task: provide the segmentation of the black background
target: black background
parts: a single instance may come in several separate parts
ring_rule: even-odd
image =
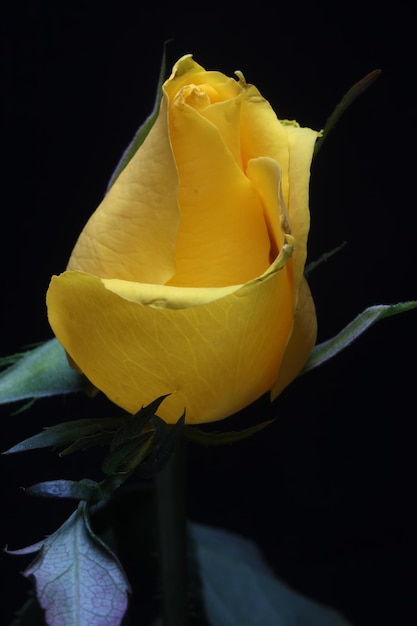
[[[127,2],[96,2],[47,5],[26,0],[9,7],[2,15],[2,122],[1,336],[3,356],[51,335],[45,315],[44,297],[51,274],[63,271],[76,237],[101,198],[117,160],[136,129],[152,108],[164,39],[174,39],[168,46],[169,65],[189,51],[202,66],[232,74],[237,68],[270,100],[279,116],[319,129],[347,89],[371,70],[381,67],[383,75],[349,110],[323,146],[312,171],[310,260],[346,241],[344,249],[310,276],[319,320],[319,341],[332,336],[368,305],[416,299],[415,139],[413,82],[415,61],[411,12],[407,4],[396,4],[394,14],[383,8],[348,12],[346,4],[335,13],[318,5],[280,7],[276,12],[268,3],[258,2],[252,8],[178,4],[141,6]],[[294,382],[272,406],[262,401],[245,411],[244,419],[278,417],[274,424],[250,440],[217,449],[189,448],[188,508],[191,519],[225,527],[255,539],[281,578],[306,595],[339,608],[355,625],[413,624],[414,618],[416,540],[415,485],[415,390],[416,314],[412,312],[381,322],[336,359]],[[17,549],[53,531],[73,507],[66,503],[44,502],[26,497],[19,487],[52,478],[96,477],[97,470],[88,453],[57,462],[55,453],[43,452],[1,458],[2,524],[0,543]],[[103,400],[68,397],[41,401],[26,413],[12,416],[10,406],[1,409],[1,450],[57,421],[107,414],[113,409]],[[19,573],[27,560],[1,555],[3,624],[23,602],[28,584]]]

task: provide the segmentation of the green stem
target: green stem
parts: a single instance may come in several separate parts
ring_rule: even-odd
[[[187,537],[186,526],[185,469],[185,443],[184,438],[180,437],[175,450],[166,464],[155,478],[155,489],[157,512],[160,580],[162,599],[162,614],[164,626],[186,626],[188,621],[187,616]]]

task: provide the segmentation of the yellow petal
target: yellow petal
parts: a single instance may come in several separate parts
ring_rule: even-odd
[[[178,308],[178,294],[175,287],[154,286],[154,294],[150,296],[151,286],[146,286],[144,297],[140,296],[140,286],[126,285],[123,297],[122,281],[106,281],[82,272],[66,272],[52,279],[47,298],[49,320],[53,331],[72,359],[92,383],[118,405],[132,413],[161,395],[172,394],[163,402],[158,413],[169,423],[175,422],[186,408],[186,423],[198,423],[220,420],[245,407],[271,388],[277,377],[281,361],[293,324],[291,279],[285,263],[289,258],[284,251],[280,258],[263,276],[244,285],[226,289],[225,296],[217,290],[198,290],[193,300],[199,304]],[[182,290],[185,299],[181,305],[189,304],[193,289]]]
[[[291,229],[291,233],[294,237],[296,242],[293,259],[294,263],[294,285],[295,293],[298,293],[303,276],[307,253],[307,242],[310,224],[309,199],[309,192],[310,170],[315,142],[320,134],[316,131],[293,124],[287,124],[285,127],[288,135],[289,155],[289,169],[288,173],[289,187],[289,198],[287,207]]]
[[[279,376],[271,391],[271,401],[273,401],[282,391],[300,372],[304,366],[316,342],[317,330],[317,323],[314,302],[307,281],[303,278],[301,283],[293,331],[284,355],[281,366]]]
[[[201,115],[214,124],[219,132],[221,137],[238,166],[243,170],[240,148],[241,141],[240,138],[240,98],[233,98],[226,101],[212,104],[200,111]]]
[[[245,93],[242,97],[241,113],[242,155],[244,167],[250,159],[267,156],[276,160],[280,165],[282,172],[282,189],[284,201],[288,206],[289,196],[288,184],[289,155],[288,138],[286,130],[280,122],[270,104],[259,92],[257,88],[252,85],[246,85]]]
[[[240,92],[241,88],[235,79],[226,76],[222,73],[217,71],[207,71],[201,66],[195,62],[191,55],[184,55],[174,66],[171,75],[168,80],[164,83],[163,88],[170,100],[184,87],[191,84],[196,85],[205,85],[210,91],[210,95],[217,94],[211,101],[220,101],[235,97]]]
[[[166,282],[175,272],[175,242],[180,216],[177,201],[178,179],[169,141],[166,99],[163,99],[159,115],[147,138],[118,178],[84,228],[74,249],[68,265],[68,270],[80,270],[102,277],[108,277],[145,282]]]
[[[282,248],[285,242],[285,235],[290,232],[290,228],[281,189],[282,171],[277,161],[269,157],[259,157],[250,160],[247,165],[246,173],[248,177],[253,183],[262,201],[264,210],[264,214],[271,242],[271,249],[270,253],[272,262]]]
[[[170,76],[163,86],[169,97],[176,93],[181,87],[189,82],[192,76],[205,71],[203,67],[198,64],[193,58],[191,54],[186,54],[177,61],[174,65]]]
[[[252,85],[247,85],[245,94],[242,98],[241,113],[243,167],[251,159],[263,156],[271,157],[277,161],[281,168],[281,186],[283,198],[287,209],[291,230],[296,242],[296,247],[294,253],[294,288],[297,295],[303,274],[306,259],[307,239],[310,222],[310,218],[308,201],[309,191],[310,170],[315,142],[320,133],[309,128],[301,128],[297,123],[278,120],[274,111],[267,100],[262,97],[257,88]]]
[[[264,218],[262,205],[254,186],[242,171],[225,144],[217,127],[179,97],[170,106],[170,130],[171,144],[179,174],[180,187],[178,196],[181,209],[181,218],[176,247],[176,273],[168,283],[172,285],[214,287],[243,283],[263,273],[269,266],[270,241]]]

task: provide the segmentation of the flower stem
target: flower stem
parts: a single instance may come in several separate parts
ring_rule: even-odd
[[[160,581],[162,598],[162,616],[164,626],[186,626],[188,622],[187,613],[187,549],[185,479],[185,443],[184,438],[180,436],[175,450],[166,464],[155,477],[155,490],[157,513]]]

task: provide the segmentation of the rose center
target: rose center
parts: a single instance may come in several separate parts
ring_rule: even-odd
[[[183,87],[177,96],[185,103],[197,110],[201,110],[212,104],[221,100],[219,93],[214,87],[208,84],[197,85],[193,84],[190,84]]]

